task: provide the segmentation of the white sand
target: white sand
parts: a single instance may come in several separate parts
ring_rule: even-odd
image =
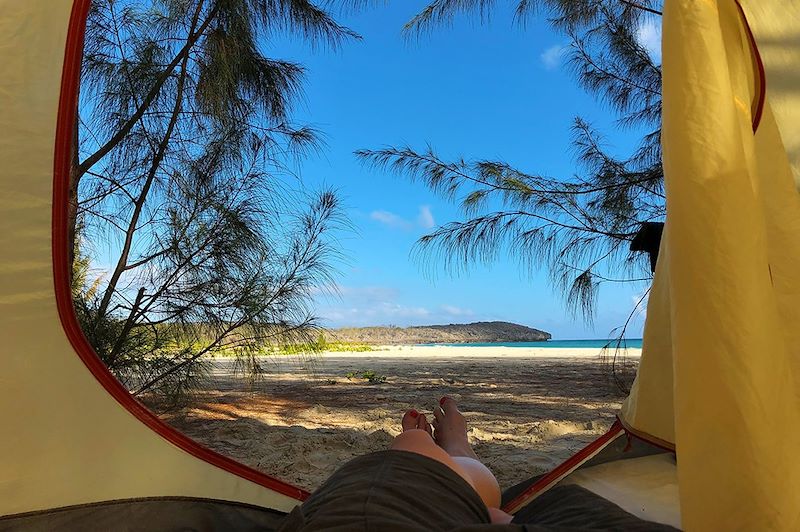
[[[442,394],[458,399],[470,425],[469,437],[478,455],[493,470],[504,488],[549,470],[604,432],[612,422],[622,397],[611,382],[609,365],[601,363],[598,349],[415,346],[393,346],[369,353],[330,353],[304,361],[294,357],[271,358],[264,366],[268,373],[252,387],[232,373],[230,361],[216,361],[214,385],[183,412],[167,419],[200,442],[240,461],[312,491],[344,462],[363,453],[385,449],[400,429],[399,420],[403,412],[412,407],[428,415]],[[361,379],[347,379],[347,373],[366,370],[386,376],[386,383],[372,385]],[[627,350],[627,363],[635,365],[641,350]]]
[[[532,347],[485,347],[463,346],[381,346],[370,352],[338,352],[326,353],[325,357],[346,358],[434,358],[446,357],[450,359],[504,358],[524,358],[528,359],[557,358],[565,358],[598,359],[602,356],[600,349],[590,348],[554,348]],[[641,356],[641,349],[626,349],[626,356],[637,358]]]

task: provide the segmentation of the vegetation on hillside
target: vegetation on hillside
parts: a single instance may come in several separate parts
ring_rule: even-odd
[[[469,324],[460,324],[421,326],[403,328],[395,327],[379,327],[343,328],[327,332],[327,336],[340,341],[360,343],[371,345],[401,345],[434,343],[478,343],[543,341],[551,339],[550,333],[524,326],[505,322],[478,322]]]
[[[280,354],[298,354],[318,352],[369,352],[374,350],[372,346],[362,342],[356,341],[344,341],[330,340],[327,336],[335,337],[335,335],[330,335],[330,333],[320,332],[315,342],[309,342],[283,345],[273,351]]]

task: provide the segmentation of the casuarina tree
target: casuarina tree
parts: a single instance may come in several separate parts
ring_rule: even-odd
[[[87,27],[71,186],[74,249],[76,309],[90,343],[116,376],[135,393],[156,391],[177,398],[203,376],[205,355],[223,351],[234,356],[252,376],[262,370],[257,355],[269,346],[314,338],[318,332],[309,304],[312,291],[329,282],[337,251],[331,240],[343,223],[337,198],[331,190],[309,191],[292,173],[303,154],[318,147],[318,132],[292,120],[292,106],[302,92],[303,66],[266,55],[265,51],[275,35],[295,34],[312,45],[335,46],[357,35],[337,23],[327,11],[305,0],[96,0],[92,5]]]

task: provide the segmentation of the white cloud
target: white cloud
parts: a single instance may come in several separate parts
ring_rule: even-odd
[[[313,293],[316,304],[315,315],[319,316],[323,324],[330,327],[395,325],[400,326],[459,323],[476,320],[475,313],[469,309],[447,304],[426,306],[403,300],[403,292],[394,287],[370,285],[362,286],[350,286],[338,285],[326,291]],[[329,292],[336,292],[336,297],[329,296]]]
[[[636,31],[636,38],[639,44],[643,46],[654,60],[659,63],[661,62],[661,51],[662,29],[660,22],[654,18],[649,18],[642,20]]]
[[[346,298],[355,299],[366,302],[372,302],[381,301],[397,297],[398,291],[392,287],[382,286],[349,286],[337,285],[337,293]]]
[[[409,229],[411,226],[410,222],[395,214],[387,211],[377,210],[379,211],[374,211],[370,214],[370,218],[392,228],[405,229]]]
[[[345,298],[344,305],[318,308],[317,312],[325,324],[332,327],[353,326],[382,326],[391,325],[406,326],[410,324],[428,323],[434,315],[428,308],[421,306],[408,306],[392,301],[361,301]]]
[[[464,317],[473,316],[474,312],[469,309],[462,309],[462,308],[450,305],[442,305],[441,310],[448,315],[455,317]]]
[[[383,210],[372,211],[368,217],[388,227],[395,229],[409,230],[416,226],[426,229],[432,229],[435,225],[435,221],[430,206],[426,205],[421,205],[416,219],[412,221],[394,213]]]
[[[569,45],[555,45],[546,49],[540,56],[540,58],[544,66],[548,70],[555,70],[560,66],[564,57],[569,49]]]
[[[436,224],[430,208],[428,205],[422,205],[419,209],[419,213],[417,218],[417,222],[421,227],[425,229],[429,229],[433,228]]]
[[[431,315],[431,311],[424,307],[411,307],[396,303],[388,302],[384,302],[375,310],[375,314],[400,319],[405,319],[426,318]]]
[[[362,302],[373,302],[396,298],[399,292],[394,288],[383,286],[351,286],[341,285],[335,282],[333,283],[313,287],[308,291],[311,295],[319,300],[328,299],[338,301],[345,299],[356,300]]]

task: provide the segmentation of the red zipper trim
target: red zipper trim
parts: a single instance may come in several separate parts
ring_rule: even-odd
[[[748,21],[744,10],[739,0],[735,0],[736,5],[742,18],[756,62],[757,74],[759,78],[759,92],[752,118],[753,124],[753,131],[756,132],[761,122],[766,101],[766,73],[762,58],[754,35]]]

